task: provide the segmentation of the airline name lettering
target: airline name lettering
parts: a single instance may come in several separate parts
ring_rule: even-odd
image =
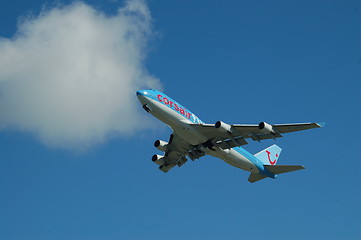
[[[192,115],[192,114],[188,112],[177,104],[171,101],[167,98],[162,96],[163,95],[158,94],[157,99],[164,104],[169,106],[180,113],[181,114],[185,116],[186,118],[190,119]]]

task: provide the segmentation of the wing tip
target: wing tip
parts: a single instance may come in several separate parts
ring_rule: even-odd
[[[327,124],[324,122],[319,122],[321,123],[316,123],[318,126],[319,127],[321,128],[325,126]]]

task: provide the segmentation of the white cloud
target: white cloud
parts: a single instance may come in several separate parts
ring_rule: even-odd
[[[116,15],[109,16],[82,2],[76,2],[70,5],[45,10],[37,17],[24,20],[19,24],[17,32],[13,39],[0,38],[0,128],[5,129],[10,128],[33,133],[45,144],[63,148],[85,148],[102,142],[112,135],[128,135],[132,133],[142,125],[139,111],[140,107],[135,96],[135,91],[140,88],[159,87],[160,83],[146,71],[143,61],[145,56],[148,41],[152,34],[151,21],[151,16],[146,4],[141,0],[130,0],[120,9]]]

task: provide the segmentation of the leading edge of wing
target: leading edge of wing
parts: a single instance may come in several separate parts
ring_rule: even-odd
[[[284,127],[304,127],[305,129],[316,128],[321,128],[325,126],[326,124],[325,122],[321,122],[317,123],[307,122],[309,123],[297,123],[277,124],[272,124],[272,127],[277,127],[275,128]],[[230,124],[230,126],[238,130],[243,128],[245,130],[254,129],[258,129],[259,125],[260,124]],[[192,123],[191,126],[194,127],[199,128],[196,130],[200,130],[202,128],[206,128],[204,129],[211,128],[215,128],[215,124],[206,124],[204,123],[200,124]]]
[[[282,124],[273,124],[272,126],[275,131],[276,132],[281,133],[285,133],[298,131],[311,129],[316,128],[321,128],[326,125],[325,124],[324,122],[319,122],[321,123],[300,123]]]
[[[309,123],[295,123],[277,124],[272,124],[272,126],[286,126],[303,125],[314,125],[320,128],[325,126],[326,124],[325,122],[321,122],[317,123],[307,122]],[[260,125],[256,124],[229,124],[233,127],[246,127],[244,128],[251,127],[257,127]],[[207,127],[215,127],[215,124],[209,124],[203,123],[201,124],[193,123],[189,125],[195,126],[198,125],[198,126]]]
[[[251,138],[256,141],[267,139],[274,138],[282,137],[281,134],[286,133],[304,130],[315,128],[321,128],[326,124],[323,122],[317,123],[313,123],[300,123],[278,124],[273,124],[271,125],[273,129],[274,133],[269,133],[265,132],[260,129],[258,124],[231,124],[229,125],[233,131],[226,133],[219,130],[215,127],[215,124],[189,124],[194,128],[201,133],[210,138],[214,138],[217,137],[223,139],[223,140],[232,138],[240,137],[247,138]]]

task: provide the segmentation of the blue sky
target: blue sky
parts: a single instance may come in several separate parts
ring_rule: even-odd
[[[135,94],[131,101],[140,120],[131,134],[116,134],[82,151],[48,145],[32,132],[3,128],[0,133],[0,239],[13,240],[54,240],[169,239],[338,239],[361,239],[361,175],[360,131],[361,57],[361,2],[356,1],[161,1],[152,0],[147,2],[152,18],[153,34],[146,46],[147,57],[143,61],[147,74],[159,80],[165,93],[186,106],[206,123],[213,123],[219,120],[229,123],[257,123],[263,121],[274,123],[324,121],[328,124],[324,128],[289,134],[275,141],[283,150],[279,164],[303,164],[307,170],[281,175],[277,180],[267,179],[253,184],[247,183],[248,173],[228,165],[218,159],[206,157],[173,170],[166,174],[160,172],[151,160],[152,155],[159,152],[152,145],[156,139],[168,140],[170,130],[142,111]],[[13,39],[19,17],[27,15],[37,15],[47,1],[16,1],[0,4],[0,37]],[[109,16],[116,14],[116,9],[124,5],[122,1],[85,1],[86,4]],[[260,143],[252,142],[244,148],[253,154],[275,142],[269,140]],[[1,113],[12,112],[10,107]],[[71,1],[60,1],[66,5]]]

